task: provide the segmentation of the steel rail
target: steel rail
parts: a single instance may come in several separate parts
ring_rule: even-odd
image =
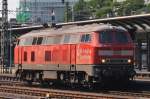
[[[140,98],[138,97],[145,98],[150,98],[150,92],[148,91],[141,91],[143,92],[134,91],[130,92],[132,91],[125,92],[121,91],[108,91],[104,92],[102,91],[98,93],[97,91],[97,93],[85,92],[71,91],[51,89],[47,89],[31,87],[26,87],[25,83],[24,83],[18,79],[16,79],[12,76],[13,77],[9,76],[10,77],[5,76],[1,76],[0,83],[0,92],[12,93],[17,94],[29,95],[32,96],[30,95],[36,96],[45,97],[47,96],[57,98],[65,97],[65,98],[67,97],[72,98],[89,99],[96,99],[100,98],[107,99],[114,99],[118,98],[123,99],[132,98],[130,99],[136,98]]]
[[[148,91],[142,91],[138,92],[132,91],[128,92],[122,91],[111,91],[107,92],[111,95],[111,94],[114,95],[128,96],[132,96],[138,98],[143,98],[141,99],[146,98],[148,98],[146,99],[150,98],[150,92]]]
[[[120,99],[127,99],[140,98],[144,99],[142,98],[150,98],[150,91],[148,94],[148,92],[144,94],[142,93],[126,92],[113,91],[111,92],[112,91],[105,93],[92,93],[86,92],[72,91],[60,90],[46,89],[36,88],[26,87],[6,86],[0,86],[0,92],[9,93],[25,95],[34,96],[44,97],[57,98],[62,98],[79,99],[117,99],[115,98]]]

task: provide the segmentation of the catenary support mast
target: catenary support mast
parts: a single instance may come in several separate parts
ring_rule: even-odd
[[[9,56],[10,58],[9,51],[9,41],[8,26],[8,5],[7,0],[3,0],[2,3],[2,25],[1,40],[1,61],[2,71],[4,67],[9,66]],[[4,72],[3,70],[2,72]]]

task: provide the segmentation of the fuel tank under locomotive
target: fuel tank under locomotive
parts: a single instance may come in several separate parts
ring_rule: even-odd
[[[106,65],[95,65],[93,68],[93,73],[95,80],[100,81],[98,80],[103,80],[107,79],[112,80],[121,80],[119,79],[125,80],[129,80],[129,79],[134,77],[135,73],[133,66],[133,65],[116,64],[112,65],[113,64],[109,65],[108,64]]]

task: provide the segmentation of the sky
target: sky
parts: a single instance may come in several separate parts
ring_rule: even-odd
[[[16,10],[16,8],[18,8],[19,7],[19,0],[8,0],[8,10]],[[13,18],[16,17],[16,13],[14,12],[9,13],[9,18]],[[2,9],[2,0],[0,0],[0,11]],[[1,13],[0,13],[1,14]],[[1,16],[1,15],[0,15]]]

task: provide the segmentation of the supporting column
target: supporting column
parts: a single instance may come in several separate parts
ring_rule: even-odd
[[[142,42],[139,38],[139,40],[137,40],[138,44],[137,49],[137,54],[136,52],[137,56],[137,61],[138,69],[141,70],[142,70]]]
[[[146,33],[147,46],[147,66],[149,72],[150,70],[150,45],[149,32]]]

